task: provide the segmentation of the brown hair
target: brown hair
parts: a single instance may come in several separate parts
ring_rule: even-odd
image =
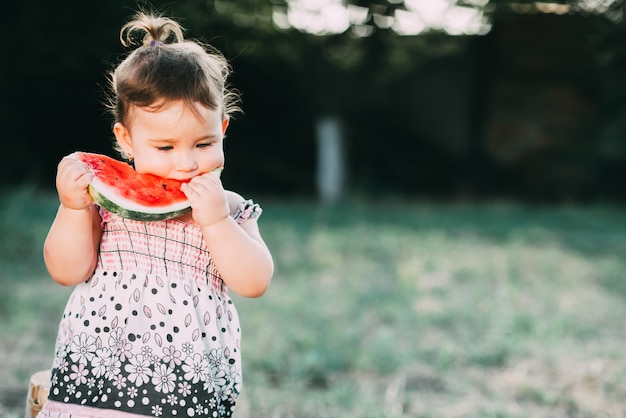
[[[239,95],[228,87],[227,79],[230,74],[230,67],[224,56],[214,48],[196,40],[192,41],[184,39],[182,26],[173,20],[150,12],[140,11],[120,29],[120,40],[123,46],[136,48],[123,59],[110,73],[110,90],[108,106],[115,122],[127,123],[132,106],[144,107],[159,106],[172,100],[182,100],[188,104],[199,103],[208,108],[220,110],[224,116],[230,116],[240,110],[238,106]]]

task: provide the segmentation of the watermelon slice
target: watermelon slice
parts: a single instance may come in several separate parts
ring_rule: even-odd
[[[155,175],[137,173],[131,165],[104,155],[80,152],[75,152],[72,156],[88,165],[95,176],[89,187],[89,191],[95,202],[112,213],[116,214],[125,218],[141,221],[154,221],[179,217],[191,211],[190,203],[180,188],[184,181],[163,178]]]

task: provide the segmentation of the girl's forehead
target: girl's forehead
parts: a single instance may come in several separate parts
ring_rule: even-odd
[[[220,114],[220,110],[209,108],[197,102],[188,103],[182,100],[165,101],[165,100],[146,106],[130,106],[128,110],[126,125],[132,125],[137,119],[158,120],[175,122],[182,119],[194,118],[201,122],[213,119]]]

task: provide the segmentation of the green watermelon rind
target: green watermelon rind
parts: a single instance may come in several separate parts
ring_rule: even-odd
[[[106,192],[107,187],[96,176],[89,186],[89,192],[94,202],[108,211],[121,217],[133,220],[147,222],[165,220],[180,217],[190,212],[191,208],[189,202],[182,202],[164,207],[151,207],[141,206],[131,201],[118,198],[112,198],[116,194]]]

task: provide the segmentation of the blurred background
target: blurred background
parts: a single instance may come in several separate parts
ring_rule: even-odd
[[[233,65],[232,85],[241,91],[244,113],[231,123],[225,143],[227,162],[222,178],[225,186],[259,202],[265,210],[259,224],[277,265],[270,291],[259,300],[234,297],[242,321],[245,382],[236,418],[626,417],[626,279],[626,186],[626,21],[623,0],[528,1],[524,0],[155,0],[151,5],[185,25],[187,37],[205,40],[223,52]],[[58,204],[53,182],[60,157],[79,149],[113,155],[111,121],[102,103],[107,72],[128,52],[119,43],[119,29],[143,3],[126,0],[52,2],[33,0],[3,4],[3,40],[0,44],[0,117],[4,159],[0,168],[0,418],[22,418],[29,377],[36,371],[51,368],[58,322],[71,289],[56,285],[48,276],[40,253]]]
[[[506,198],[557,202],[624,201],[626,190],[620,183],[626,172],[626,25],[623,0],[579,0],[551,2],[501,0],[184,0],[150,3],[156,8],[181,21],[188,37],[203,39],[220,49],[233,64],[232,84],[242,92],[244,115],[231,124],[226,149],[228,159],[225,182],[245,194],[251,192],[283,197],[316,197],[331,201],[348,197],[457,199]],[[52,188],[56,164],[62,156],[77,149],[114,155],[111,145],[111,124],[102,104],[107,71],[126,53],[118,41],[119,28],[142,3],[125,0],[98,2],[85,9],[84,1],[70,0],[59,3],[36,0],[6,4],[6,40],[1,44],[0,111],[6,159],[0,166],[2,182],[6,187],[25,182]]]

